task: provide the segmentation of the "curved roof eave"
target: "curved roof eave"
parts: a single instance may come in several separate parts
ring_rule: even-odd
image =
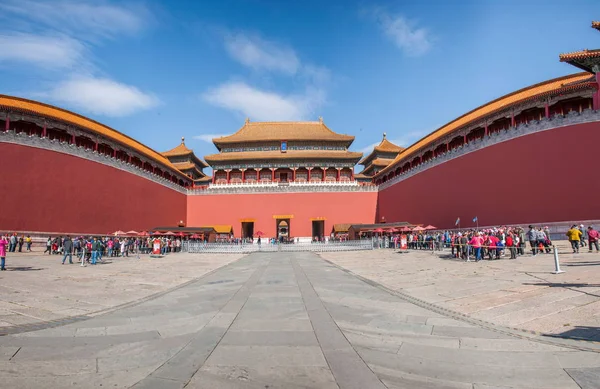
[[[374,178],[386,173],[406,157],[454,131],[494,113],[505,109],[527,100],[555,92],[566,86],[565,83],[572,83],[584,81],[592,76],[589,72],[581,72],[552,79],[545,81],[523,88],[500,97],[482,105],[458,117],[412,144],[401,151],[391,164],[377,173]]]
[[[169,168],[183,177],[188,178],[172,165],[169,160],[156,151],[144,145],[130,137],[112,128],[91,119],[67,110],[47,104],[28,99],[0,94],[0,105],[10,109],[27,112],[51,118],[55,120],[63,121],[73,125],[81,127],[98,134],[109,138],[123,145],[131,148],[149,158]]]

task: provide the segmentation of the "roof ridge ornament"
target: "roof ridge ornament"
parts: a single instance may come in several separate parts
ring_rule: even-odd
[[[318,117],[319,123],[321,123],[322,125],[323,121],[323,117],[321,116]]]
[[[245,124],[249,124],[250,123],[250,119],[247,117],[246,116],[245,123]]]
[[[387,135],[385,131],[383,134],[383,139],[385,140]]]
[[[181,144],[185,145],[185,137],[182,136],[181,139]]]

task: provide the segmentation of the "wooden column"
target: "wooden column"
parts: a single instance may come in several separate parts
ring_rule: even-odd
[[[544,107],[545,109],[545,117],[548,118],[550,117],[549,104],[550,103],[546,102]]]
[[[292,170],[293,172],[293,176],[292,181],[295,182],[296,180],[296,172],[297,168],[293,168]]]
[[[76,145],[76,139],[75,134],[72,134],[71,139],[71,143],[74,145]]]
[[[446,143],[446,152],[450,151],[449,150],[449,143]]]
[[[42,138],[45,138],[47,133],[47,127],[45,122],[43,127],[42,134]]]
[[[464,138],[464,144],[467,144],[468,143],[467,139],[467,135],[465,133]]]
[[[130,155],[128,155],[128,163],[131,164],[132,160],[132,156]]]
[[[226,179],[228,185],[230,182],[230,175],[231,169],[227,169],[226,172]]]
[[[484,135],[486,138],[489,134],[487,121],[486,121],[484,129]]]
[[[272,175],[271,176],[271,181],[274,182],[275,182],[275,169],[273,168],[271,168]]]
[[[341,177],[341,169],[339,168],[337,168],[337,176],[336,181],[339,182]]]
[[[115,148],[113,151],[113,158],[116,158],[117,156],[117,151]]]
[[[245,170],[247,169],[241,169],[242,175],[242,183],[245,183]]]
[[[515,111],[511,112],[511,127],[516,127],[515,123],[515,119],[514,112]]]
[[[97,153],[98,151],[98,140],[96,140],[95,145],[94,151],[95,150]]]
[[[5,125],[5,131],[9,131],[10,127],[10,117],[8,113],[7,113]]]
[[[307,177],[307,181],[310,182],[311,180],[311,175],[312,167],[308,168],[307,169],[308,172]]]
[[[213,184],[215,184],[216,180],[216,174],[218,170],[214,170],[213,168],[212,183]]]

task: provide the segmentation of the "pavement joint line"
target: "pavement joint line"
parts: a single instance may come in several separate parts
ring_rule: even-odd
[[[294,259],[290,259],[290,261],[304,302],[304,296],[307,291],[302,291],[301,282],[303,282],[297,278],[304,278],[304,280],[308,285],[309,288],[308,293],[313,293],[318,300],[321,307],[330,318],[335,327],[348,344],[351,349],[353,350],[357,357],[373,375],[377,381],[381,384],[383,388],[387,388],[379,376],[374,372],[366,361],[362,357],[347,338],[344,332],[333,318],[327,308],[322,299],[316,291],[308,276],[300,264]],[[340,386],[335,377],[334,371],[331,367],[330,361],[328,359],[325,351],[320,346],[326,361],[332,374],[336,380],[336,383]],[[320,345],[319,337],[313,326],[313,331]],[[307,312],[311,321],[311,327],[312,325],[312,320],[310,311],[307,308]]]
[[[119,310],[136,306],[148,301],[154,300],[162,296],[198,282],[220,270],[225,269],[245,258],[247,254],[238,259],[208,272],[199,277],[187,281],[173,287],[139,299],[97,311],[89,313],[85,315],[69,316],[63,318],[51,320],[41,320],[37,322],[4,327],[0,327],[0,337],[4,336],[17,334],[58,327],[65,325],[87,320],[95,317],[99,317]]]
[[[388,293],[396,296],[408,302],[437,313],[440,313],[448,317],[476,325],[488,330],[518,338],[545,344],[582,351],[600,353],[600,341],[568,338],[536,331],[521,329],[513,327],[506,327],[478,319],[472,318],[467,315],[441,307],[412,296],[403,292],[394,290],[374,281],[359,275],[322,257],[319,258],[324,261],[370,285],[378,288]],[[549,339],[554,338],[563,339],[570,343],[564,343]],[[572,342],[584,342],[595,347],[577,344],[572,344]],[[534,335],[535,337],[526,336],[526,334]]]
[[[157,368],[146,376],[130,387],[133,388],[140,384],[146,379],[151,378],[155,378],[168,380],[182,383],[184,389],[202,367],[218,346],[237,318],[239,314],[247,302],[252,290],[260,279],[269,265],[271,261],[269,260],[266,265],[264,264],[257,267],[257,269],[252,272],[248,278],[228,300],[223,305],[220,310],[216,312],[210,320],[200,329],[196,333],[192,338],[173,355],[165,361]],[[161,376],[159,371],[184,350],[195,340],[201,335],[203,329],[205,329],[215,317],[219,315],[227,305],[231,303],[236,297],[242,291],[247,293],[244,303],[233,319],[232,319],[227,328],[201,364],[194,370],[189,379],[183,381]],[[230,264],[232,264],[239,261],[235,261]],[[251,285],[250,289],[247,288]]]

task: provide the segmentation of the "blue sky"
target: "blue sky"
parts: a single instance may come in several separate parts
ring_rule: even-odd
[[[0,3],[0,93],[30,98],[53,104],[95,119],[133,137],[161,152],[177,145],[182,135],[199,156],[216,152],[209,138],[238,131],[247,116],[253,121],[316,120],[321,115],[332,130],[357,136],[352,149],[366,152],[386,131],[389,139],[406,146],[458,116],[490,100],[533,83],[576,72],[577,68],[558,62],[558,53],[600,47],[600,33],[590,28],[591,19],[600,19],[600,3],[596,0],[556,1],[552,0],[402,1],[318,1],[232,0],[210,1],[66,1],[4,0]]]

